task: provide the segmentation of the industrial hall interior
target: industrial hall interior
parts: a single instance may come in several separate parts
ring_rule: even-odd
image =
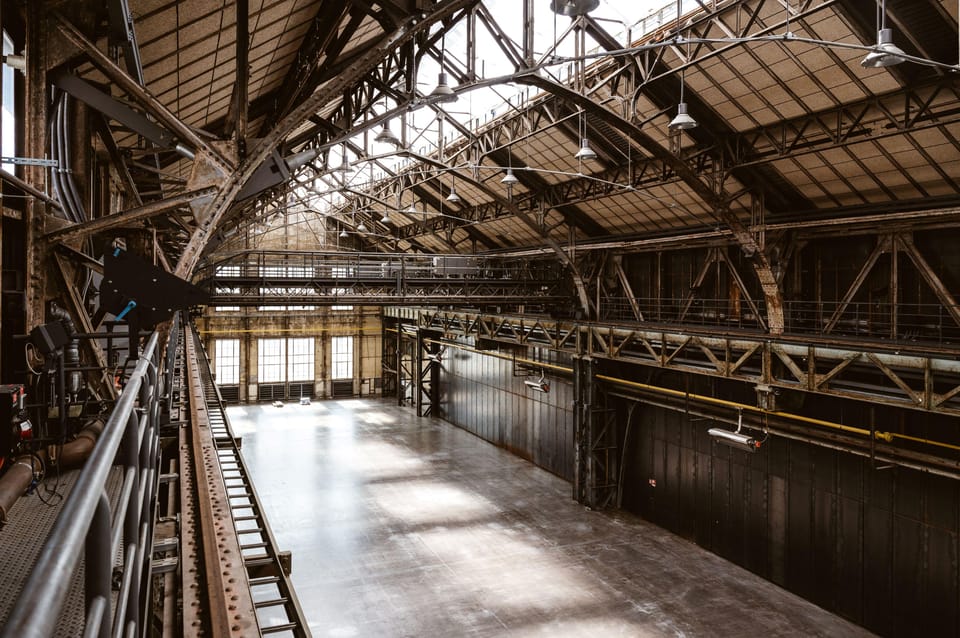
[[[0,638],[92,637],[825,636],[960,636],[960,0],[0,0],[0,212]]]

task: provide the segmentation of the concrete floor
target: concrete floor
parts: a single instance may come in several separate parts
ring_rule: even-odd
[[[409,410],[376,400],[346,400],[276,408],[269,405],[233,407],[227,411],[237,434],[243,437],[243,453],[280,547],[293,552],[293,581],[314,636],[514,636],[862,636],[871,634],[689,543],[629,514],[587,511],[572,500],[570,484],[445,422],[418,418]]]

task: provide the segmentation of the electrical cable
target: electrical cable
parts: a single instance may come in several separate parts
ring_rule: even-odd
[[[26,342],[24,347],[25,361],[27,367],[31,374],[35,376],[39,377],[41,373],[34,369],[30,362],[31,354],[31,350],[35,357],[36,355],[36,348],[34,344],[28,341]]]

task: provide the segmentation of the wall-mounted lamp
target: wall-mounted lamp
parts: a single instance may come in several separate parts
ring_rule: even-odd
[[[707,433],[713,437],[720,443],[745,451],[753,453],[759,449],[766,438],[762,439],[758,439],[751,435],[742,432],[743,425],[742,418],[742,409],[738,415],[738,425],[736,431],[731,431],[720,428],[710,428]]]
[[[755,452],[761,445],[760,441],[749,435],[738,432],[734,432],[720,428],[712,428],[708,430],[708,434],[717,439],[717,442],[749,452]]]
[[[530,389],[536,392],[549,393],[550,389],[550,385],[548,381],[546,381],[543,372],[538,380],[528,379],[524,379],[524,384]]]

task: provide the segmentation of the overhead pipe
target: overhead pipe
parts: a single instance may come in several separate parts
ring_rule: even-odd
[[[74,440],[60,446],[50,446],[33,454],[24,454],[16,458],[12,465],[0,479],[0,527],[8,521],[8,514],[15,503],[30,487],[38,470],[42,472],[45,467],[55,466],[65,470],[81,466],[90,455],[104,427],[103,420],[95,419],[88,422]]]

